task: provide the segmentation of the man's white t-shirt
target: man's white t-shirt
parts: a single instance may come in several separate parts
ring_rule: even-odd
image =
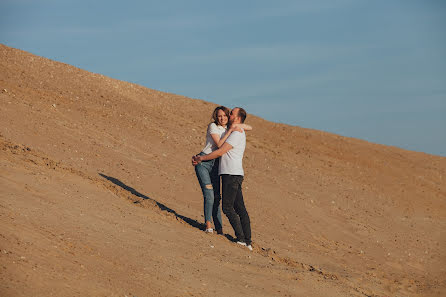
[[[219,125],[214,124],[216,123],[210,123],[208,127],[206,137],[206,144],[202,151],[203,153],[208,154],[217,149],[218,149],[218,146],[217,146],[212,138],[211,134],[218,134],[221,139],[222,134],[224,134],[226,130],[225,128]]]
[[[244,131],[243,132],[233,131],[227,139],[226,142],[230,144],[233,148],[223,155],[220,159],[219,174],[240,175],[244,176],[244,172],[242,162],[245,149],[246,145],[246,135]]]

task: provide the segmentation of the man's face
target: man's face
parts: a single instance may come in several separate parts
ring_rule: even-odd
[[[239,108],[235,108],[231,110],[230,115],[229,122],[232,123],[237,122],[238,118],[239,118],[238,116],[238,112]]]

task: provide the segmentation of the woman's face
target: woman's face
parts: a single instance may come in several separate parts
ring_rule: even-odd
[[[228,118],[224,111],[222,110],[218,110],[217,114],[217,118],[219,125],[224,126],[226,126],[228,122]]]

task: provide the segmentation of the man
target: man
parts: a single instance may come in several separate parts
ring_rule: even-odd
[[[244,174],[242,163],[243,156],[246,145],[246,135],[243,129],[237,127],[231,129],[231,133],[224,144],[218,149],[207,155],[197,155],[192,158],[192,163],[195,165],[203,161],[211,160],[220,157],[219,174],[222,180],[222,209],[224,213],[228,218],[231,225],[233,227],[238,244],[246,246],[252,251],[251,240],[251,234],[250,219],[244,203],[242,192],[242,185]],[[243,108],[235,107],[230,114],[229,123],[232,127],[236,124],[244,123],[246,116],[246,112]]]

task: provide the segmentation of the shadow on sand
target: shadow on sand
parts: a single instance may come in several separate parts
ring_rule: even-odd
[[[137,191],[133,188],[125,184],[118,179],[99,173],[100,176],[106,179],[116,185],[136,196],[143,199],[152,201],[156,203],[157,207],[161,210],[175,215],[176,218],[183,221],[191,226],[200,230],[205,230],[205,224],[200,223],[196,220],[190,218],[177,213],[176,211],[159,202],[154,199],[147,196]],[[141,203],[137,201],[133,203]]]

